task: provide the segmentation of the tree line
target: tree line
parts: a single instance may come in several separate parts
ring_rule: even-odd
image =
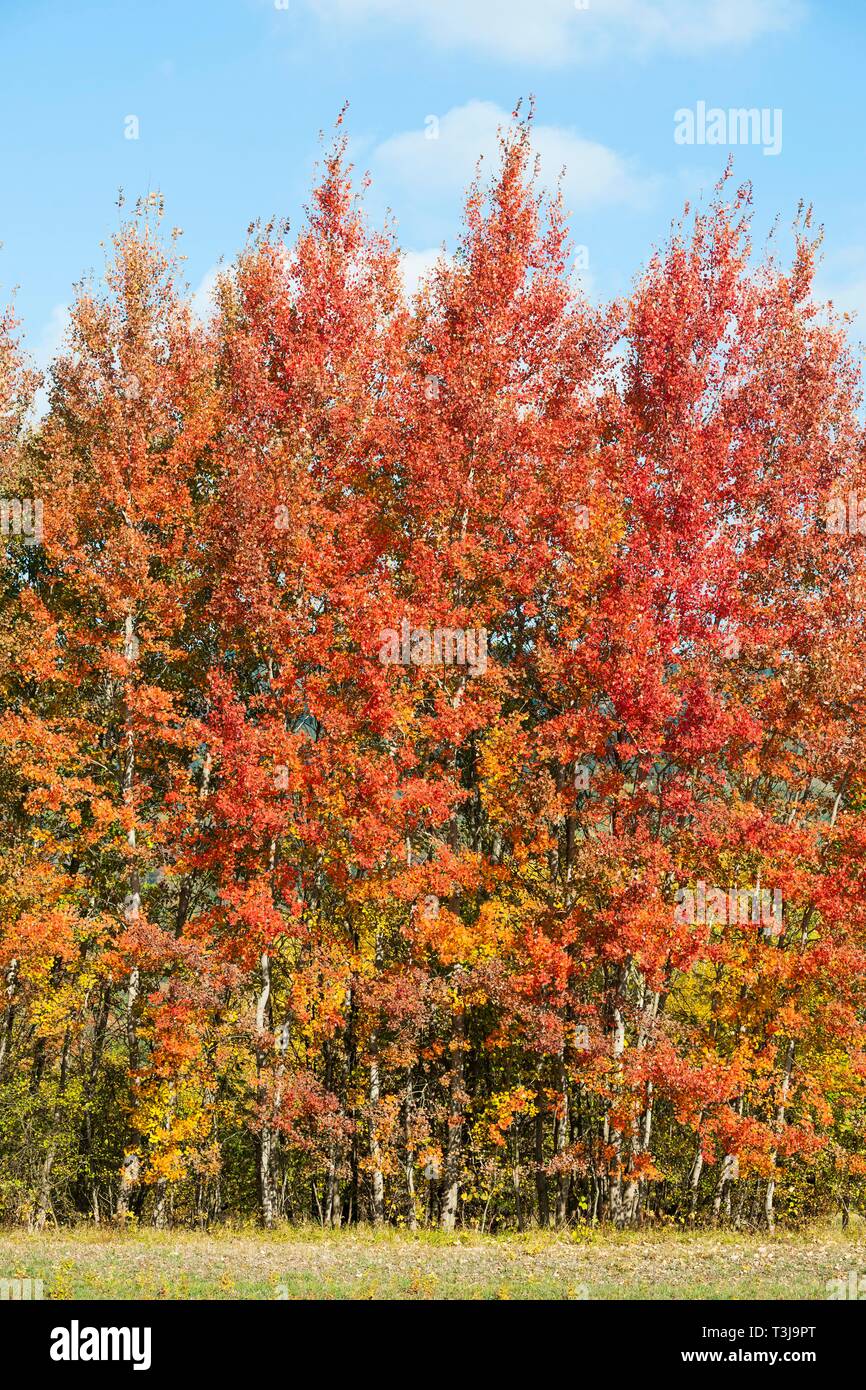
[[[673,1221],[772,1226],[850,1210],[862,1201],[866,1110],[866,825],[863,555],[858,528],[831,524],[842,499],[866,493],[859,371],[842,322],[811,293],[819,238],[801,211],[787,257],[750,244],[750,192],[725,175],[707,206],[687,211],[620,301],[590,303],[571,273],[566,210],[537,187],[528,119],[502,133],[499,167],[469,188],[460,243],[409,296],[394,229],[370,229],[338,131],[295,238],[283,222],[258,225],[218,282],[212,315],[196,318],[159,198],[144,199],[114,237],[103,278],[77,287],[66,343],[47,372],[45,411],[11,309],[0,328],[0,1220],[33,1225],[77,1220],[199,1224],[248,1218],[483,1228]]]

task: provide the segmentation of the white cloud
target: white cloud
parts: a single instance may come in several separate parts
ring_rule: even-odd
[[[415,295],[423,283],[441,260],[451,260],[441,248],[434,247],[421,250],[403,252],[400,259],[400,271],[406,295],[410,298]]]
[[[675,53],[694,54],[725,46],[744,46],[766,34],[791,28],[803,18],[806,9],[804,0],[591,0],[602,20],[631,31],[639,48],[664,49]]]
[[[215,265],[206,272],[190,299],[190,303],[194,316],[203,323],[207,322],[212,316],[216,308],[215,293],[219,277],[223,270],[222,265]]]
[[[326,23],[402,25],[417,29],[425,40],[445,48],[463,47],[530,66],[541,64],[553,66],[599,60],[607,55],[644,54],[660,50],[692,55],[719,47],[745,45],[764,34],[791,27],[803,16],[805,0],[476,0],[474,0],[308,0]]]
[[[595,303],[599,302],[598,289],[595,276],[589,267],[573,266],[568,277],[573,291],[582,295],[591,302]]]
[[[53,360],[63,349],[70,324],[69,315],[69,305],[65,303],[58,303],[52,309],[48,320],[40,333],[34,355],[40,370],[46,370]]]
[[[372,151],[372,166],[377,180],[396,187],[416,204],[436,204],[459,195],[471,181],[480,155],[496,164],[498,130],[512,121],[508,113],[494,103],[475,100],[447,112],[434,126],[428,116],[425,126],[389,137]],[[567,208],[577,210],[607,204],[642,206],[650,200],[656,182],[636,173],[632,164],[607,146],[583,138],[568,128],[536,124],[532,131],[532,143],[539,156],[541,183],[551,190],[564,167],[563,191]]]
[[[69,305],[65,303],[58,303],[52,309],[48,319],[38,336],[33,351],[33,363],[43,375],[43,384],[36,393],[33,404],[33,412],[37,419],[43,417],[48,408],[48,371],[53,361],[64,349],[70,322],[69,317]]]

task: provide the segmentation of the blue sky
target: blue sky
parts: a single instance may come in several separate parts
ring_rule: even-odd
[[[757,231],[761,236],[778,215],[787,228],[801,198],[812,202],[827,235],[819,285],[841,308],[866,310],[866,186],[862,177],[866,130],[862,67],[866,44],[866,5],[857,0],[549,0],[73,0],[0,0],[2,194],[0,206],[0,301],[17,286],[16,303],[31,351],[43,363],[58,343],[74,281],[102,265],[101,245],[118,223],[117,191],[122,185],[128,201],[155,188],[165,195],[167,225],[183,227],[188,281],[203,299],[219,257],[233,258],[253,218],[287,214],[296,227],[310,184],[322,129],[329,133],[345,100],[356,168],[373,176],[367,204],[374,222],[393,209],[410,279],[429,263],[438,244],[454,245],[463,193],[478,155],[494,147],[496,126],[520,96],[535,93],[537,136],[545,179],[566,164],[573,239],[588,250],[588,286],[596,296],[621,293],[688,199],[710,189],[725,165],[728,146],[675,142],[675,113],[685,107],[781,109],[782,151],[768,156],[759,143],[734,145],[736,176],[753,180]],[[130,115],[138,121],[138,139],[126,139]]]

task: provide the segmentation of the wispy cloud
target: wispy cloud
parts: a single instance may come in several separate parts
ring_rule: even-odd
[[[416,207],[441,206],[443,199],[455,200],[471,181],[479,158],[496,162],[498,129],[509,126],[512,117],[495,103],[475,100],[428,120],[423,127],[394,135],[373,148],[370,162],[377,183],[396,194]],[[532,141],[539,158],[541,183],[552,191],[562,174],[563,195],[569,209],[580,210],[605,205],[645,206],[652,198],[657,181],[638,172],[633,163],[603,144],[584,138],[569,128],[540,124],[533,126]]]
[[[307,0],[314,10],[328,23],[370,27],[399,25],[416,30],[425,40],[444,48],[464,48],[524,65],[559,65],[598,61],[611,54],[650,54],[661,51],[692,55],[721,47],[743,46],[768,33],[792,27],[804,16],[805,0]]]

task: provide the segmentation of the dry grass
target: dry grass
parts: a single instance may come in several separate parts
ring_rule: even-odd
[[[316,1228],[289,1228],[267,1235],[249,1228],[206,1233],[64,1229],[36,1234],[19,1231],[0,1231],[0,1278],[42,1278],[45,1298],[144,1299],[250,1299],[299,1298],[332,1299],[585,1299],[827,1299],[827,1280],[866,1270],[866,1225],[860,1223],[846,1232],[829,1228],[772,1237],[711,1232],[530,1234],[495,1236],[360,1230],[324,1232]]]

